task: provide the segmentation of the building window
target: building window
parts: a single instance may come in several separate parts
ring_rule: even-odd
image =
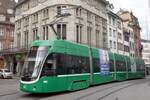
[[[35,14],[34,14],[32,18],[32,22],[34,23],[38,22],[38,13],[37,13]]]
[[[10,48],[13,49],[13,44],[15,43],[11,42],[10,44]]]
[[[30,1],[31,7],[34,7],[38,5],[38,0],[32,0]]]
[[[58,6],[57,9],[57,15],[61,15],[61,6]]]
[[[109,28],[109,35],[112,36],[112,30],[113,29]]]
[[[48,9],[44,9],[43,12],[43,19],[45,19],[49,17],[49,9],[47,8]]]
[[[122,43],[118,43],[118,50],[122,50],[123,52],[124,48]]]
[[[100,31],[98,30],[96,30],[96,47],[99,48],[100,46]]]
[[[82,41],[82,25],[76,25],[76,41],[77,43],[81,43]]]
[[[82,9],[80,8],[76,8],[76,15],[77,17],[81,17],[82,15],[81,16],[82,12]]]
[[[17,34],[17,47],[19,47],[20,49],[21,43],[21,34],[19,34],[21,33]]]
[[[129,46],[124,45],[124,50],[125,52],[129,52]]]
[[[113,17],[112,22],[115,27],[115,19]]]
[[[91,36],[92,28],[88,26],[87,29],[87,41],[88,45],[92,46],[91,45],[91,41],[92,43],[91,38]]]
[[[14,30],[10,30],[10,36],[13,37],[14,37]]]
[[[0,35],[4,35],[4,28],[1,27],[0,30]]]
[[[129,42],[129,36],[128,35],[124,35],[124,40],[128,42]]]
[[[91,23],[92,19],[92,13],[91,12],[87,12],[87,21],[90,21]]]
[[[122,34],[120,33],[118,33],[118,39],[122,39]]]
[[[38,28],[34,28],[36,29],[33,29],[33,41],[37,40],[38,38]]]
[[[2,48],[3,46],[2,47],[2,42],[0,42],[0,50],[4,49]]]
[[[20,29],[21,27],[21,20],[18,20],[17,25],[17,29]]]
[[[25,47],[28,47],[28,43],[29,33],[30,32],[26,31],[24,33],[25,38],[23,39],[25,39],[24,42]]]
[[[48,26],[44,26],[43,29],[43,40],[48,40]]]
[[[111,16],[109,16],[109,24],[111,24]]]
[[[112,41],[110,39],[110,50],[112,47]]]
[[[116,42],[114,42],[114,49],[116,49]]]
[[[57,29],[58,37],[61,39],[66,40],[67,29],[67,25],[65,24],[57,24]]]
[[[27,18],[24,18],[24,25],[25,27],[29,25],[29,17],[25,17]]]
[[[116,37],[116,32],[117,31],[113,30],[113,37]]]
[[[66,8],[68,7],[66,6],[57,6],[57,15],[60,15],[68,13],[67,12]]]
[[[121,22],[118,22],[118,29],[122,30],[121,29]]]

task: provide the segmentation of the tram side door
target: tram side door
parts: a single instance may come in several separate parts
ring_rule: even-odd
[[[45,62],[43,66],[41,75],[43,83],[42,85],[43,89],[43,91],[47,92],[51,92],[55,91],[57,87],[56,80],[57,79],[56,76],[57,78],[56,73],[56,61],[53,59],[51,59],[48,57]]]

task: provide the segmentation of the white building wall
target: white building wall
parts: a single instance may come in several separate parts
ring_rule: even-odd
[[[143,42],[142,40],[143,49],[142,53],[143,57],[142,57],[144,60],[147,67],[150,67],[150,41],[144,40]]]
[[[59,23],[66,23],[67,25],[67,40],[69,40],[75,42],[76,42],[76,24],[80,24],[83,25],[82,32],[82,42],[83,44],[87,44],[87,28],[88,24],[87,19],[87,12],[90,12],[92,15],[92,22],[90,25],[92,28],[92,33],[91,38],[92,42],[92,46],[96,46],[95,35],[96,34],[95,31],[96,28],[95,23],[95,15],[97,15],[101,18],[106,19],[106,8],[104,3],[97,3],[97,1],[77,0],[45,0],[45,2],[38,4],[34,7],[29,9],[22,7],[27,7],[25,6],[20,7],[21,5],[17,7],[16,8],[16,15],[15,19],[16,25],[17,27],[18,20],[21,20],[21,27],[20,29],[16,29],[15,31],[16,35],[17,33],[21,33],[21,45],[23,45],[25,44],[24,37],[24,31],[29,30],[29,45],[33,40],[33,29],[37,27],[38,27],[38,34],[42,40],[43,36],[43,26],[48,24],[53,21],[55,17],[57,14],[57,5],[66,5],[70,10],[67,11],[72,15],[58,22]],[[75,7],[78,7],[76,6],[81,6],[82,11],[82,15],[81,19],[76,17]],[[43,10],[45,9],[49,9],[49,16],[47,19],[43,20]],[[34,24],[36,23],[33,24],[32,19],[34,13],[38,13],[38,23]],[[23,18],[25,17],[29,17],[29,26],[25,28],[24,25]],[[53,39],[57,37],[55,35],[49,26],[49,39]],[[103,46],[101,45],[103,45],[101,40],[103,40],[102,29],[102,22],[100,28],[100,44],[102,48]],[[15,36],[15,44],[17,48],[17,36]],[[30,2],[33,0],[30,0],[29,3],[30,4],[31,6],[33,2]],[[23,3],[23,5],[27,5],[28,3]],[[55,24],[55,28],[56,30],[56,26]],[[70,9],[71,8],[73,9]],[[18,13],[19,12],[21,13]]]
[[[117,50],[118,46],[117,45],[117,18],[108,13],[107,18],[107,28],[108,36],[107,34],[108,38],[108,47],[110,50],[111,51],[114,53],[118,53]],[[114,25],[113,22],[113,18],[114,20]],[[112,44],[109,42],[112,41]],[[113,44],[116,43],[116,46]],[[111,28],[111,33],[110,31]],[[115,33],[114,34],[114,32],[115,32]]]

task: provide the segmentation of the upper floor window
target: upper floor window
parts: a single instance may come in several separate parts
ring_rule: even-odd
[[[112,48],[112,41],[110,39],[110,48]]]
[[[82,15],[82,9],[80,8],[76,8],[76,15],[77,17],[81,17]]]
[[[109,28],[109,33],[111,37],[112,35],[112,30],[113,29]]]
[[[4,49],[3,48],[3,45],[1,41],[0,43],[0,50]]]
[[[19,32],[17,35],[17,47],[21,47],[21,34]]]
[[[49,16],[49,9],[47,8],[48,9],[44,9],[43,12],[43,19],[50,17]]]
[[[119,29],[123,28],[121,26],[121,22],[118,22],[117,25]]]
[[[0,35],[4,35],[4,28],[0,27]]]
[[[16,25],[17,29],[19,29],[21,28],[21,20],[19,20],[15,23],[17,23],[17,27]]]
[[[38,38],[38,28],[34,28],[36,29],[33,29],[33,41],[37,40]]]
[[[67,6],[57,6],[57,15],[62,15],[66,13],[67,13],[67,9],[66,11]]]
[[[118,33],[118,39],[122,39],[122,34],[120,33]]]
[[[38,13],[37,13],[33,15],[32,18],[32,22],[34,23],[38,22]]]
[[[109,16],[109,24],[111,24],[111,16]]]
[[[87,21],[91,21],[92,19],[92,13],[91,12],[87,12]]]
[[[100,31],[98,30],[96,30],[96,47],[99,48],[100,46]]]
[[[29,17],[25,17],[24,20],[24,26],[28,26],[29,24]]]
[[[27,47],[28,47],[28,43],[29,35],[29,31],[27,30],[28,31],[24,31],[24,37],[25,35],[24,40],[24,46]]]
[[[14,37],[14,30],[11,29],[10,32],[10,36],[13,37]]]
[[[33,7],[37,6],[38,4],[38,0],[30,0],[30,6]]]
[[[0,15],[0,21],[6,21],[6,16],[4,15]]]
[[[14,43],[15,42],[11,42],[10,44],[10,48],[13,49]]]
[[[76,25],[76,41],[77,43],[81,43],[82,41],[82,25]]]
[[[114,49],[116,49],[116,42],[114,42]]]
[[[113,17],[112,22],[112,24],[115,25],[115,19]]]
[[[113,36],[116,37],[116,32],[117,31],[113,30]]]
[[[58,37],[65,40],[66,39],[67,31],[67,25],[65,24],[57,24],[57,32],[59,36]]]
[[[87,30],[87,41],[88,45],[90,45],[91,47],[92,41],[92,36],[91,38],[92,32],[92,27],[89,27],[88,25]]]
[[[43,40],[48,40],[48,31],[49,33],[48,28],[49,30],[48,26],[43,26]]]

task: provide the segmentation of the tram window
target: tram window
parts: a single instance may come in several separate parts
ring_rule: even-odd
[[[100,60],[95,58],[93,60],[93,65],[94,71],[95,73],[100,72]]]
[[[51,76],[55,75],[55,69],[53,68],[53,64],[48,63],[50,64],[45,63],[42,70],[42,76]]]
[[[116,70],[119,71],[126,71],[126,68],[125,65],[126,67],[125,62],[121,61],[116,61]]]
[[[90,72],[89,65],[89,59],[87,57],[83,57],[85,58],[82,58],[82,73],[89,73]]]
[[[66,60],[67,62],[65,55],[61,54],[57,54],[56,60],[57,72],[58,75],[62,75],[66,74]]]
[[[110,68],[110,72],[114,72],[114,60],[110,60],[109,63]]]
[[[56,75],[55,69],[56,71],[55,61],[54,54],[52,54],[48,56],[43,66],[42,72],[42,76],[51,76]]]
[[[131,64],[128,60],[127,65],[128,71],[131,71]]]
[[[89,61],[88,57],[84,57],[71,55],[59,54],[57,56],[57,64],[56,62],[57,70],[57,74],[61,75],[66,74],[73,74],[88,73],[89,71]]]

